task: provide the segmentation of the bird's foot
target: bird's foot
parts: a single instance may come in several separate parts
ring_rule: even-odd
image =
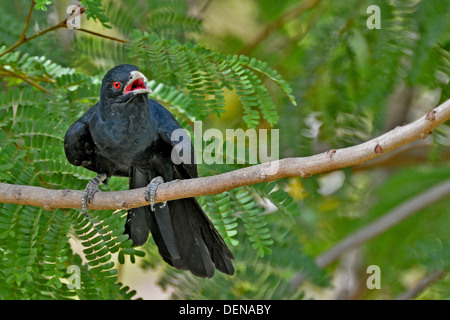
[[[87,208],[87,204],[90,203],[95,193],[99,191],[99,187],[100,183],[106,180],[107,176],[107,175],[103,173],[104,174],[99,174],[90,181],[87,185],[83,192],[81,199],[82,206],[82,210],[86,217],[88,215]]]
[[[157,187],[164,182],[163,178],[160,176],[153,178],[149,184],[147,186],[145,192],[145,200],[150,202],[151,210],[153,211],[155,210],[154,206],[155,204],[155,200],[154,202]],[[167,201],[161,204],[160,207],[161,208],[165,207],[167,203]]]

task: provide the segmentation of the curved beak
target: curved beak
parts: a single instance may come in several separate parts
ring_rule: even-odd
[[[131,71],[129,80],[130,79],[125,87],[124,92],[124,94],[127,94],[131,92],[134,94],[149,93],[151,93],[151,90],[147,88],[146,83],[147,79],[146,78],[141,72],[137,71]]]

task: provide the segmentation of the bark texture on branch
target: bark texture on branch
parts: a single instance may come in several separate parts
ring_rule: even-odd
[[[272,162],[248,167],[213,176],[167,182],[159,186],[155,198],[156,202],[160,202],[177,199],[212,194],[216,194],[245,185],[249,185],[289,177],[307,177],[316,174],[356,165],[380,156],[414,140],[426,138],[434,129],[450,118],[450,99],[449,99],[414,122],[404,126],[400,126],[382,135],[371,140],[355,146],[339,149],[333,149],[323,153],[307,157],[297,158],[287,158]],[[38,187],[4,184],[0,184],[0,202],[38,206],[50,210],[56,208],[81,208],[81,201],[82,191],[68,190],[54,190]],[[144,188],[113,192],[100,192],[96,193],[88,209],[95,210],[128,209],[148,205],[144,198]]]

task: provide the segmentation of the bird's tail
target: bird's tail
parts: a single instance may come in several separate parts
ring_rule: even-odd
[[[232,275],[235,271],[231,261],[234,257],[227,247],[224,241],[198,203],[195,198],[187,198],[168,202],[164,208],[159,204],[155,204],[155,211],[151,211],[150,206],[131,209],[128,213],[125,233],[129,234],[135,246],[145,244],[150,230],[162,257],[169,264],[180,269],[188,269],[194,274],[201,277],[212,277],[215,268],[226,274]],[[149,179],[136,168],[130,178],[130,188],[144,187],[149,183]]]

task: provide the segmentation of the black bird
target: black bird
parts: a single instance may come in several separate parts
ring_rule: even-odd
[[[169,264],[179,269],[188,270],[199,277],[213,277],[215,267],[223,273],[233,275],[234,269],[231,261],[234,257],[219,234],[194,197],[171,201],[167,203],[154,205],[154,197],[157,186],[164,181],[193,178],[198,177],[196,161],[187,161],[177,152],[171,152],[175,147],[180,145],[179,141],[172,141],[172,133],[182,128],[170,112],[154,100],[149,100],[144,76],[135,65],[124,64],[115,67],[107,72],[102,81],[100,101],[92,107],[69,128],[65,136],[64,146],[67,159],[72,165],[84,167],[99,174],[88,183],[82,198],[83,211],[87,214],[87,204],[98,190],[98,185],[112,176],[129,177],[129,189],[147,187],[145,196],[151,205],[129,210],[125,230],[135,245],[145,244],[150,230],[162,257]],[[182,140],[189,143],[189,147],[193,150],[192,144],[185,134]]]

